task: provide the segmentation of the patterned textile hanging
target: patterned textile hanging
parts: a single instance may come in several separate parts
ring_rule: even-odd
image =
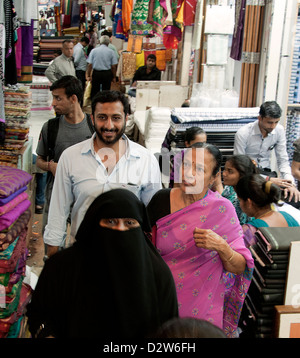
[[[149,8],[147,22],[152,25],[153,32],[158,36],[162,38],[163,36],[163,28],[165,24],[165,18],[166,20],[165,12],[162,6],[161,5],[159,0],[150,0],[149,3]]]
[[[132,14],[131,29],[131,33],[135,35],[148,35],[153,34],[152,24],[149,24],[147,21],[149,9],[148,7],[149,5],[149,0],[136,0],[136,1]]]
[[[12,0],[4,0],[5,25],[6,33],[5,31],[6,36],[5,55],[5,84],[11,84],[13,85],[17,83],[17,72],[16,65],[15,50],[16,32],[18,25],[17,19]]]
[[[126,39],[126,36],[124,34],[122,16],[122,0],[117,0],[114,5],[112,10],[114,15],[113,16],[113,22],[114,20],[113,27],[113,33],[116,38],[125,39]]]

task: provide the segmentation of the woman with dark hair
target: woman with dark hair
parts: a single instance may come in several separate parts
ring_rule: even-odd
[[[253,268],[253,260],[251,254],[244,244],[242,229],[239,223],[233,205],[226,199],[222,198],[220,194],[210,190],[219,171],[222,159],[221,152],[215,145],[203,144],[201,148],[185,148],[182,166],[182,180],[179,187],[159,190],[153,197],[147,207],[152,228],[152,239],[165,261],[171,269],[176,286],[180,317],[193,317],[207,320],[219,327],[230,337],[238,336],[236,330],[241,308],[251,280]],[[224,275],[224,271],[234,273],[231,277]]]
[[[249,216],[253,218],[243,225],[245,246],[248,247],[255,243],[256,239],[254,234],[258,227],[291,227],[300,226],[296,218],[295,213],[298,214],[298,221],[299,219],[299,215],[298,210],[292,207],[292,206],[281,201],[281,191],[279,187],[270,181],[265,180],[260,174],[254,174],[241,178],[236,186],[236,191],[240,204],[241,209]],[[280,206],[284,207],[280,210]]]
[[[241,225],[246,223],[249,219],[246,213],[243,212],[240,207],[239,201],[235,192],[235,188],[240,178],[246,175],[250,175],[257,172],[257,168],[249,156],[245,155],[233,155],[226,160],[223,172],[222,171],[223,181],[223,185],[221,180],[221,176],[219,176],[216,183],[215,188],[221,195],[231,201],[235,209]]]
[[[241,225],[248,223],[252,218],[248,216],[248,213],[244,212],[241,207],[237,195],[236,191],[236,187],[240,179],[246,176],[249,176],[253,174],[258,174],[257,168],[249,156],[245,155],[233,155],[227,159],[222,175],[223,177],[223,184],[219,179],[216,188],[222,196],[230,200],[235,208],[238,217],[240,221]],[[274,201],[272,204],[272,209],[275,211],[287,212],[289,214],[299,223],[300,221],[300,212],[290,204],[283,202],[279,197],[279,202],[277,205]],[[277,189],[278,187],[282,196],[282,190],[277,186],[273,183]]]
[[[273,203],[280,206],[281,192],[279,187],[270,181],[266,181],[261,175],[257,174],[243,177],[239,181],[236,186],[236,192],[239,199],[241,208],[245,213],[255,218],[248,223],[257,228],[260,227],[278,227],[299,226],[298,222],[289,214],[283,211],[274,211],[271,206]]]
[[[74,245],[53,255],[46,261],[27,311],[29,329],[33,337],[86,338],[98,341],[99,337],[103,339],[138,339],[155,332],[164,322],[178,316],[177,298],[173,279],[170,270],[146,235],[150,228],[145,206],[131,191],[123,189],[114,189],[97,197],[89,207],[76,235],[76,241]]]

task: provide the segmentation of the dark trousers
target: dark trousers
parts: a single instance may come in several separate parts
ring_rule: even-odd
[[[81,81],[82,85],[83,91],[85,90],[85,85],[86,81],[85,76],[85,71],[81,70],[76,70],[76,77]]]
[[[93,70],[92,77],[92,82],[91,99],[100,91],[106,90],[110,90],[111,84],[111,82],[113,78],[113,74],[111,70],[105,70],[101,71]]]

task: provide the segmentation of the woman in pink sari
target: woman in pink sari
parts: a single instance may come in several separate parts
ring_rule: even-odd
[[[230,337],[237,337],[237,327],[242,306],[251,281],[254,264],[250,251],[245,247],[242,230],[234,208],[230,201],[224,198],[220,194],[209,189],[213,185],[215,177],[220,168],[222,156],[218,148],[209,144],[205,144],[200,148],[189,148],[185,150],[182,168],[182,180],[179,188],[163,189],[154,195],[147,208],[153,229],[152,238],[161,255],[172,271],[176,286],[180,317],[193,317],[207,320],[219,327]]]

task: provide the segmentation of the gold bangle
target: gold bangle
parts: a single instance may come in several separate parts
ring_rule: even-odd
[[[230,262],[233,258],[235,252],[231,247],[232,253],[231,257],[227,260],[226,261],[226,262]]]

